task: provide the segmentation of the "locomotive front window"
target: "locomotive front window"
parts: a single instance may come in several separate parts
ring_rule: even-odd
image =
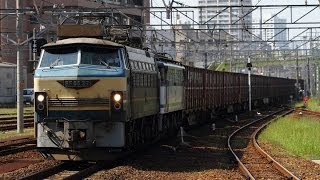
[[[108,68],[116,67],[120,67],[121,66],[120,59],[120,52],[122,52],[118,49],[105,48],[95,47],[82,47],[81,50],[81,64],[85,64],[96,65],[105,66]]]
[[[66,65],[77,64],[78,54],[78,50],[77,48],[69,47],[62,47],[64,48],[46,49],[45,49],[43,54],[41,62],[40,67],[48,67],[52,68],[56,66],[61,66]]]

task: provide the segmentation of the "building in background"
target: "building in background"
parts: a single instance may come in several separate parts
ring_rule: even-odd
[[[149,7],[149,0],[137,0],[133,1],[123,0],[115,0],[111,1],[105,0],[67,0],[69,1],[53,0],[48,1],[42,0],[21,0],[21,5],[24,10],[30,9],[30,11],[38,12],[34,15],[27,13],[23,15],[22,32],[23,30],[22,38],[23,36],[22,42],[33,36],[32,35],[34,27],[39,34],[37,38],[41,38],[47,41],[53,41],[56,39],[56,35],[57,24],[75,24],[79,22],[79,19],[71,18],[70,15],[63,14],[64,10],[73,10],[75,13],[77,9],[86,8],[95,8],[98,12],[100,7],[105,9],[100,11],[105,11],[106,8],[111,14],[102,20],[105,24],[135,25],[143,27],[145,24],[149,24],[150,18],[148,11],[144,10],[141,6]],[[0,42],[0,62],[16,63],[16,47],[11,40],[16,41],[16,15],[6,15],[6,13],[12,13],[16,7],[16,0],[0,0],[0,7],[2,15],[0,15],[0,31],[1,35]],[[22,60],[25,67],[27,67],[30,60],[32,60],[32,43],[29,42],[24,44],[22,48]],[[33,76],[30,71],[22,76],[27,77],[28,81],[23,83],[25,87],[33,87]],[[81,23],[91,23],[92,18],[88,17]],[[49,13],[49,11],[54,11],[58,13],[53,15]]]
[[[175,26],[176,34],[175,32],[176,52],[176,57],[177,61],[181,61],[185,64],[198,67],[207,68],[212,64],[215,63],[219,64],[227,61],[228,63],[232,59],[229,53],[227,53],[230,48],[231,47],[227,45],[227,41],[232,38],[229,34],[223,31],[216,32],[212,33],[209,33],[203,30],[201,31],[195,29],[188,23],[181,26]]]
[[[271,14],[263,15],[262,19],[254,18],[252,27],[253,27],[252,33],[261,38],[261,40],[265,41],[270,45],[273,50],[277,49],[282,50],[289,49],[288,45],[287,34],[286,19],[284,18],[280,18]],[[261,20],[261,25],[260,23]]]
[[[251,35],[250,31],[252,22],[252,14],[250,13],[251,9],[250,7],[240,7],[243,6],[252,6],[252,0],[198,0],[198,6],[208,6],[199,10],[199,21],[201,29],[206,29],[217,32],[223,31],[233,36],[233,41],[251,41]],[[237,45],[233,48],[238,49],[244,48]],[[227,8],[227,6],[238,6],[231,8]]]
[[[16,72],[17,68],[16,64],[8,63],[0,63],[0,105],[3,104],[12,104],[16,102],[16,84],[17,77],[16,79],[17,74]],[[26,68],[23,69],[24,74],[28,73],[27,72]],[[24,76],[23,78],[25,82],[27,82],[27,78]]]

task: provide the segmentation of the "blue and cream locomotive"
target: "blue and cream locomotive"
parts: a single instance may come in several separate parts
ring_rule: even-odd
[[[35,72],[34,80],[35,98],[35,107],[37,127],[37,148],[46,156],[61,160],[100,160],[109,158],[110,154],[129,149],[147,142],[175,130],[179,124],[176,120],[182,116],[183,102],[183,71],[184,67],[178,64],[171,64],[162,56],[155,56],[147,51],[126,46],[102,39],[88,38],[69,38],[45,45],[42,51],[38,67]],[[166,112],[170,114],[165,116]]]

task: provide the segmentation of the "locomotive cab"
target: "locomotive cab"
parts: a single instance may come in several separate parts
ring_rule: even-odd
[[[113,150],[125,147],[125,122],[127,118],[127,94],[128,86],[127,82],[128,72],[125,53],[125,47],[119,44],[99,39],[89,38],[72,38],[59,41],[44,46],[41,55],[39,64],[35,72],[34,84],[35,96],[35,118],[37,125],[37,147],[44,155],[49,156],[62,160],[75,160],[103,158],[104,153],[109,148]],[[93,149],[97,150],[101,147],[101,156],[91,157],[92,153],[88,153]],[[57,153],[67,155],[64,157],[56,157]]]

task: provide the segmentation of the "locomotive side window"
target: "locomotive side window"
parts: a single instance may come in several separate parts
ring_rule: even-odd
[[[78,49],[73,47],[61,47],[63,48],[59,48],[51,49],[49,48],[44,50],[44,51],[43,55],[41,59],[41,63],[39,67],[48,67],[52,68],[56,66],[61,66],[66,65],[77,64],[78,58]]]

